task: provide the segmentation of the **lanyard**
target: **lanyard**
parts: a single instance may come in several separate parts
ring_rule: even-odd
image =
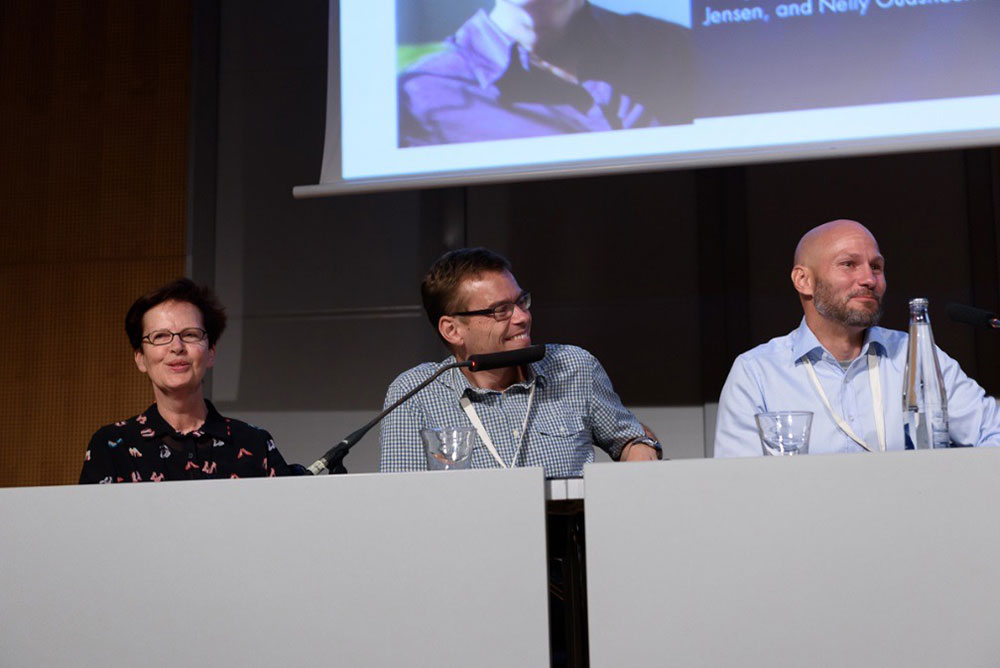
[[[521,448],[524,440],[527,424],[531,409],[536,386],[536,382],[532,380],[525,413],[514,456],[509,466],[503,461],[475,410],[474,406],[468,396],[463,395],[460,400],[463,409],[476,430],[481,440],[494,458],[502,468],[514,468],[517,464]]]
[[[869,381],[872,395],[874,416],[876,424],[876,430],[879,443],[879,449],[884,452],[886,447],[884,412],[878,365],[878,356],[869,350],[868,359]],[[840,429],[850,438],[867,451],[872,452],[871,447],[863,440],[857,436],[843,418],[835,412],[822,387],[810,359],[807,356],[804,360],[807,371],[816,389],[826,408]]]

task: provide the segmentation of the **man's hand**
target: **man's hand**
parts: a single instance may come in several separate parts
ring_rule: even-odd
[[[656,449],[649,445],[644,443],[629,443],[623,450],[619,461],[658,461]]]

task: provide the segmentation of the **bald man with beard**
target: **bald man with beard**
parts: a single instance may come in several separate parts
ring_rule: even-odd
[[[743,353],[735,361],[721,394],[715,440],[715,457],[762,455],[762,450],[754,418],[756,413],[778,411],[813,411],[809,453],[874,452],[905,449],[901,400],[906,361],[908,333],[878,328],[886,286],[885,263],[873,234],[859,222],[837,219],[806,232],[796,248],[791,278],[805,314],[797,330]],[[1000,445],[1000,409],[976,382],[963,373],[957,362],[938,349],[937,353],[948,394],[950,438],[955,445]]]

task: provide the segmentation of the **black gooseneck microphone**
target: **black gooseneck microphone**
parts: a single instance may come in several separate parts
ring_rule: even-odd
[[[467,367],[474,372],[506,367],[519,366],[541,360],[545,354],[545,345],[537,344],[522,349],[486,354],[471,355],[467,360],[446,365],[441,368],[431,376],[382,411],[366,424],[350,434],[307,468],[310,474],[317,475],[327,468],[334,474],[347,473],[342,461],[352,448],[369,430],[380,422],[383,418],[442,374],[452,368]]]
[[[519,366],[541,360],[545,354],[545,347],[542,343],[524,348],[496,353],[472,355],[468,358],[468,365],[471,371],[475,372],[507,367]]]
[[[986,310],[955,303],[950,303],[947,307],[947,312],[950,318],[955,321],[987,328],[993,330],[1000,330],[1000,317],[996,314]]]

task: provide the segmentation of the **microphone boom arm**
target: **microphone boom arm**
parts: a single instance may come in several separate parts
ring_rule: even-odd
[[[468,361],[451,363],[442,367],[436,372],[381,412],[366,424],[349,435],[332,448],[322,457],[309,466],[307,470],[314,475],[318,475],[325,469],[329,469],[331,473],[336,474],[348,473],[343,465],[343,461],[352,447],[360,441],[368,431],[380,422],[385,416],[437,378],[446,371],[454,368],[471,366],[472,362]]]

